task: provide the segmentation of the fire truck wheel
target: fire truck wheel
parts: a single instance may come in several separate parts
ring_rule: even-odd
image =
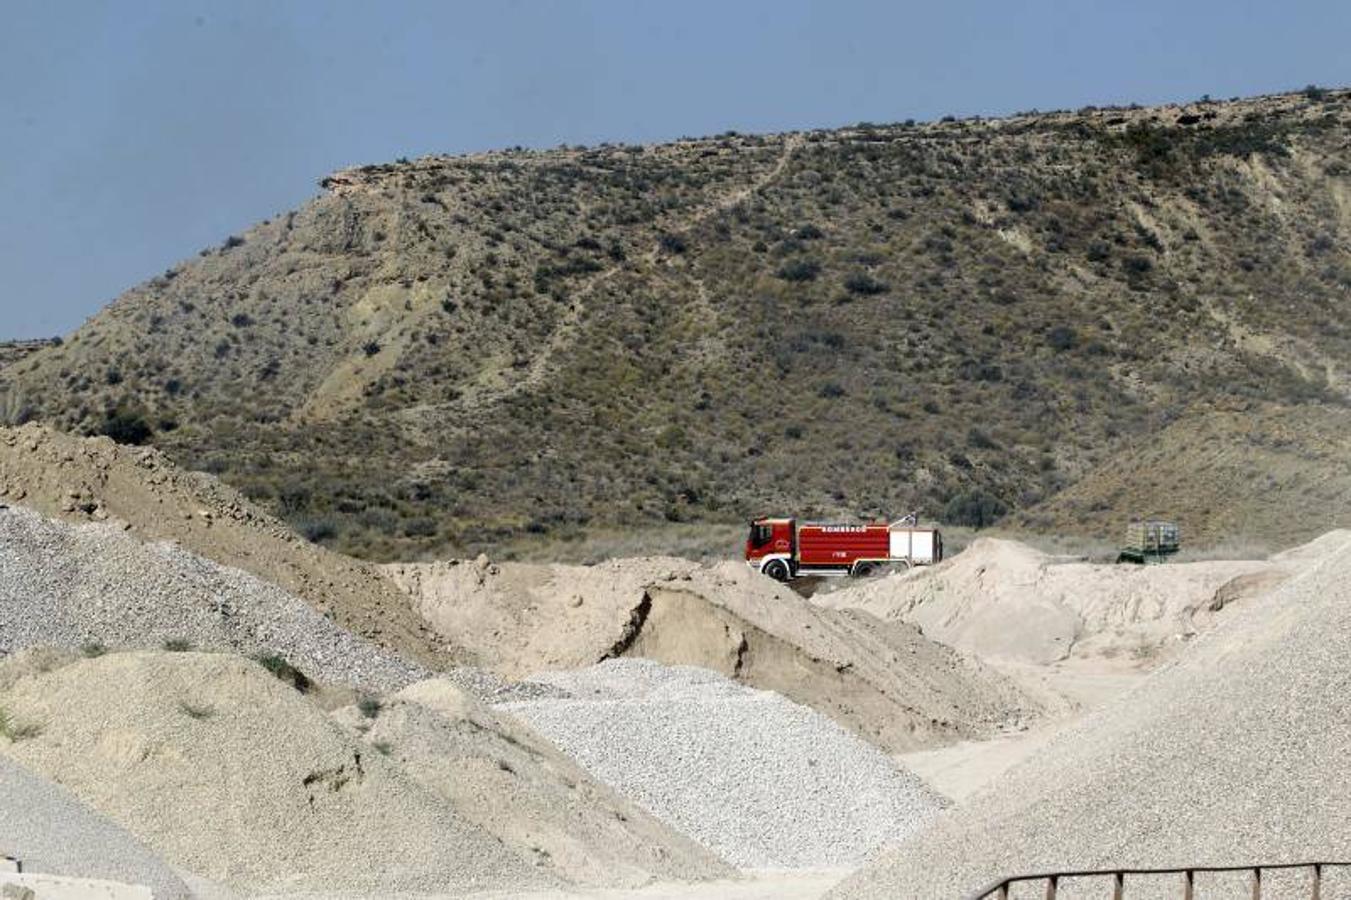
[[[853,575],[856,577],[865,578],[870,576],[875,573],[876,568],[873,563],[865,562],[857,565],[854,570]]]
[[[761,570],[763,574],[779,582],[785,582],[789,579],[790,573],[787,564],[782,560],[777,559],[768,561]]]

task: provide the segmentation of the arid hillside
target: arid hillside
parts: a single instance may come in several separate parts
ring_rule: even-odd
[[[1153,433],[1133,439],[1092,472],[1046,502],[1010,521],[1011,526],[1028,530],[1120,538],[1124,529],[1119,510],[1133,510],[1144,516],[1187,515],[1184,545],[1227,549],[1257,555],[1297,543],[1310,535],[1351,524],[1351,410],[1342,404],[1275,405],[1259,403],[1242,403],[1192,414]]]
[[[683,521],[730,521],[764,509],[846,515],[919,510],[966,524],[1049,503],[1041,522],[1111,531],[1137,508],[1163,506],[1197,534],[1219,534],[1215,512],[1268,485],[1268,473],[1246,463],[1180,492],[1165,478],[1095,488],[1162,427],[1178,445],[1200,440],[1212,409],[1245,404],[1254,418],[1340,417],[1351,390],[1348,290],[1351,286],[1351,92],[1310,90],[1302,94],[1144,109],[1106,109],[763,136],[724,135],[657,146],[609,146],[419,159],[336,172],[304,208],[247,230],[124,295],[62,343],[0,368],[0,411],[10,421],[29,419],[156,445],[181,464],[218,474],[322,543],[382,560],[500,545],[528,533],[563,540],[593,529]],[[1313,465],[1292,428],[1291,465]],[[1294,540],[1327,528],[1326,516],[1288,534]]]

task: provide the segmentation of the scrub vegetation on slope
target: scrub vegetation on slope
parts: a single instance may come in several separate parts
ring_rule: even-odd
[[[1170,422],[1179,430],[1214,406],[1263,399],[1253,417],[1345,404],[1351,336],[1342,312],[1351,282],[1351,186],[1347,165],[1348,93],[1312,91],[1243,101],[1021,115],[999,120],[880,125],[772,136],[727,135],[655,146],[517,151],[356,167],[325,178],[323,194],[300,209],[254,227],[124,295],[70,337],[0,369],[0,414],[154,443],[187,466],[217,473],[318,541],[379,560],[502,544],[526,535],[563,541],[589,530],[680,521],[731,521],[772,508],[828,515],[923,510],[956,519],[1030,508],[1115,461],[1111,454]],[[1239,469],[1236,482],[1174,496],[1161,484],[1046,520],[1105,524],[1158,504],[1202,530],[1264,476]],[[1306,538],[1326,527],[1281,510],[1282,540]]]

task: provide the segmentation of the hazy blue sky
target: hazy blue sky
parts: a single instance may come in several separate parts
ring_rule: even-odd
[[[700,0],[559,2],[282,2],[2,0],[0,21],[0,338],[66,333],[123,290],[260,219],[294,207],[316,192],[316,180],[337,167],[437,152],[611,141],[648,141],[727,130],[762,131],[1099,104],[1224,97],[1351,82],[1351,1],[1093,0],[1008,2],[845,2]]]

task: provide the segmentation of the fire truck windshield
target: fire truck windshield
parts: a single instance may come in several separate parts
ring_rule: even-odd
[[[766,524],[754,524],[751,526],[750,539],[752,547],[759,547],[769,542],[772,536],[772,529],[770,525]]]

